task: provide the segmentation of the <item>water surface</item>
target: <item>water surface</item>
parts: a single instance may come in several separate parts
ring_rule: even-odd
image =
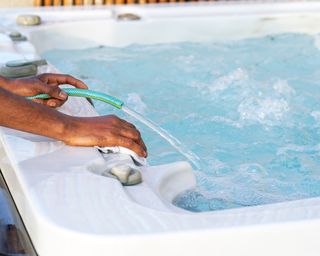
[[[83,79],[92,89],[105,92],[124,100],[128,106],[153,121],[175,137],[200,158],[201,170],[196,171],[198,188],[182,195],[174,202],[181,207],[194,211],[205,211],[264,204],[320,196],[320,57],[318,37],[300,34],[282,34],[273,36],[222,43],[195,43],[189,42],[169,44],[145,45],[132,45],[122,48],[106,47],[102,46],[83,50],[53,50],[43,54],[47,59],[62,71]],[[155,133],[136,122],[149,148],[149,164],[162,164],[186,158]],[[123,113],[97,101],[96,106],[100,114],[114,113],[123,117]]]

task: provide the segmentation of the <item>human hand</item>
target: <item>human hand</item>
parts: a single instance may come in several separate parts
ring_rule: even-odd
[[[69,117],[67,121],[67,130],[64,132],[62,140],[67,144],[73,146],[99,146],[103,147],[108,146],[120,146],[128,148],[132,150],[142,157],[147,157],[147,149],[141,137],[141,135],[134,125],[113,115],[107,115],[109,116],[89,117],[84,118],[82,117]]]
[[[46,73],[33,77],[25,79],[18,79],[10,80],[6,89],[15,94],[26,97],[44,93],[49,95],[53,98],[47,100],[39,99],[33,99],[33,101],[53,108],[58,107],[64,104],[68,97],[66,93],[59,88],[59,85],[63,84],[67,84],[72,85],[77,88],[88,89],[88,87],[81,81],[69,75],[60,74]]]

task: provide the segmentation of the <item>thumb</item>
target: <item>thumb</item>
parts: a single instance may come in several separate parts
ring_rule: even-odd
[[[53,86],[45,84],[42,84],[44,93],[48,94],[49,95],[53,98],[55,98],[61,100],[66,100],[68,96],[66,92],[65,92],[60,88],[57,86]]]

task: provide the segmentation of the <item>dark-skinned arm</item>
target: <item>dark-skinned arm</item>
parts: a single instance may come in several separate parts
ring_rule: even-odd
[[[139,132],[132,124],[112,115],[86,118],[84,117],[75,117],[64,114],[42,105],[25,99],[24,97],[18,96],[0,87],[0,125],[2,126],[49,137],[58,140],[60,140],[69,145],[76,146],[123,146],[135,151],[138,155],[147,157],[147,150]]]

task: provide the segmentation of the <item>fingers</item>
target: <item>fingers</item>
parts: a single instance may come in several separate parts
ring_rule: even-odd
[[[144,142],[143,141],[141,137],[141,135],[139,131],[135,129],[128,128],[124,128],[125,127],[121,128],[117,128],[119,129],[117,131],[120,136],[125,137],[132,140],[136,143],[147,153],[147,149]]]
[[[63,105],[65,101],[56,99],[48,99],[50,100],[46,100],[44,104],[50,107],[54,108],[59,107]]]
[[[126,121],[126,120],[121,119],[119,120],[123,122],[123,126],[124,125],[131,128],[136,129],[136,127],[131,123]]]
[[[142,138],[141,137],[141,141],[140,142],[142,146],[146,153],[146,158],[148,155],[148,153],[147,148]]]
[[[42,100],[44,99],[33,99],[32,101],[40,104],[45,105],[49,107],[54,108],[59,107],[63,105],[64,101],[63,101],[56,99]]]
[[[135,129],[122,127],[119,127],[118,129],[118,133],[121,135],[137,141],[141,138],[140,133],[140,132]]]
[[[35,99],[32,101],[42,104],[53,108],[58,107],[60,107],[67,100],[68,96],[66,93],[57,86],[51,86],[46,84],[39,81],[33,83],[33,89],[34,91],[33,95],[45,93],[52,97],[51,98],[47,100]]]
[[[110,120],[113,125],[117,127],[117,132],[122,136],[127,137],[134,140],[137,143],[147,152],[147,150],[146,146],[141,137],[141,135],[140,133],[134,125],[124,120],[119,118],[116,116],[113,115],[108,117],[112,120]]]
[[[141,137],[141,133],[139,131],[134,125],[129,122],[126,121],[122,119],[120,119],[123,123],[124,127],[129,128],[127,129],[131,129],[131,131],[133,131],[132,137],[129,137],[135,139],[138,143],[138,144],[142,146],[147,153],[147,148],[144,142]]]
[[[98,117],[69,117],[67,128],[68,128],[64,134],[62,140],[69,145],[78,146],[100,146],[104,147],[113,146],[120,146],[128,148],[132,150],[140,156],[143,157],[147,157],[147,150],[140,133],[132,124],[123,121],[115,116],[102,116]]]
[[[117,125],[126,127],[136,129],[136,127],[132,124],[131,123],[126,121],[126,120],[120,118],[115,115],[109,115],[109,118],[111,118],[114,125]]]
[[[41,99],[32,99],[33,102],[40,104],[45,104],[45,100]]]
[[[50,84],[60,85],[61,84],[68,84],[73,86],[77,88],[84,89],[88,89],[88,87],[85,83],[80,80],[77,79],[72,76],[63,74],[53,74],[47,73],[49,74],[43,74],[38,76],[38,79],[45,83]]]
[[[51,86],[43,83],[39,83],[37,86],[39,93],[45,93],[49,95],[53,98],[63,101],[63,102],[67,100],[68,96],[66,92],[65,92],[57,86]]]
[[[120,146],[131,149],[133,151],[139,155],[139,156],[143,157],[147,157],[147,153],[143,148],[142,146],[137,143],[133,140],[127,137],[125,137],[118,135],[114,135],[114,145],[112,146]]]
[[[122,143],[127,143],[132,142],[134,144],[126,145],[123,144],[115,146],[122,146],[127,147],[133,150],[131,147],[135,148],[135,150],[137,145],[143,152],[142,155],[140,151],[139,155],[146,157],[147,155],[147,150],[146,146],[141,137],[140,133],[134,125],[122,119],[121,119],[114,115],[110,115],[108,116],[100,117],[99,119],[103,128],[106,126],[109,127],[107,128],[111,133],[111,137],[112,137],[117,141],[118,141],[120,137],[121,139],[126,138],[125,142],[122,141]],[[103,133],[105,137],[110,137],[110,134]]]

